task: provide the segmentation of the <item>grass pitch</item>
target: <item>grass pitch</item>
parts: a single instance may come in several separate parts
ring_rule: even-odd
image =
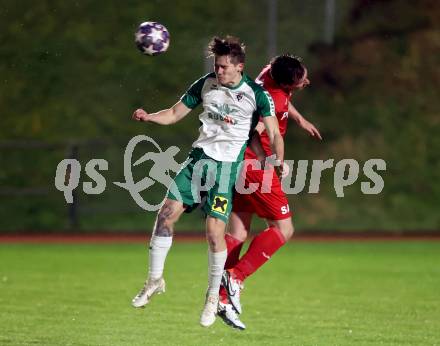
[[[440,345],[440,242],[339,242],[334,243],[292,243],[286,246],[252,277],[247,280],[242,298],[243,310],[242,319],[248,327],[245,331],[234,330],[222,323],[219,318],[212,328],[205,329],[198,325],[199,314],[202,308],[207,281],[207,246],[203,243],[175,243],[168,257],[166,267],[167,293],[154,297],[148,308],[136,310],[130,306],[130,301],[143,284],[147,263],[146,246],[132,244],[110,245],[35,245],[0,244],[0,345]]]

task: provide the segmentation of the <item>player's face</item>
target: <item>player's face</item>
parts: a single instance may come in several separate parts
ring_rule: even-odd
[[[283,88],[290,92],[296,90],[301,90],[305,88],[306,86],[310,85],[310,81],[308,78],[308,72],[306,68],[305,71],[304,75],[301,80],[296,83],[289,85],[283,84],[285,85],[281,85],[282,87]]]
[[[214,69],[218,82],[223,85],[228,86],[234,86],[238,84],[242,78],[241,74],[243,70],[244,64],[242,63],[235,64],[231,62],[230,56],[216,56],[214,63]]]
[[[293,89],[295,89],[299,90],[303,89],[307,86],[310,85],[310,80],[308,78],[308,72],[306,68],[305,71],[303,78],[297,83],[293,85]]]

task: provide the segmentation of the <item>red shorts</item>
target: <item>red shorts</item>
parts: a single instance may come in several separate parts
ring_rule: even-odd
[[[250,194],[241,194],[236,191],[234,194],[232,212],[239,212],[256,213],[259,217],[272,220],[281,220],[292,216],[286,195],[282,190],[281,184],[279,179],[272,171],[272,185],[270,191],[265,193],[262,192],[262,186],[264,171],[262,170],[247,170],[244,184],[245,188],[249,188],[249,184],[254,183],[258,183],[259,187],[256,191]],[[243,172],[240,179],[243,179]]]

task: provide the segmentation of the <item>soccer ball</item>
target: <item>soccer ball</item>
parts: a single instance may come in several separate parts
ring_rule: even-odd
[[[158,55],[166,51],[169,45],[170,40],[170,36],[168,31],[165,26],[159,23],[155,22],[142,22],[138,28],[135,33],[135,42],[138,49],[144,54],[152,56]]]

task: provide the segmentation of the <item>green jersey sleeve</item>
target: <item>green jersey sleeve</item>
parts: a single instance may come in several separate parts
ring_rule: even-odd
[[[275,108],[273,100],[270,94],[265,90],[261,87],[257,89],[256,88],[255,93],[257,108],[257,113],[261,116],[263,117],[274,116],[276,115],[275,110]]]
[[[250,77],[246,76],[246,81],[253,91],[255,95],[256,105],[256,113],[260,116],[264,117],[271,116],[276,116],[274,102],[272,98],[268,92],[260,85],[256,83]]]
[[[186,92],[180,99],[188,108],[193,109],[202,102],[202,90],[206,80],[210,75],[210,73],[194,82]]]

